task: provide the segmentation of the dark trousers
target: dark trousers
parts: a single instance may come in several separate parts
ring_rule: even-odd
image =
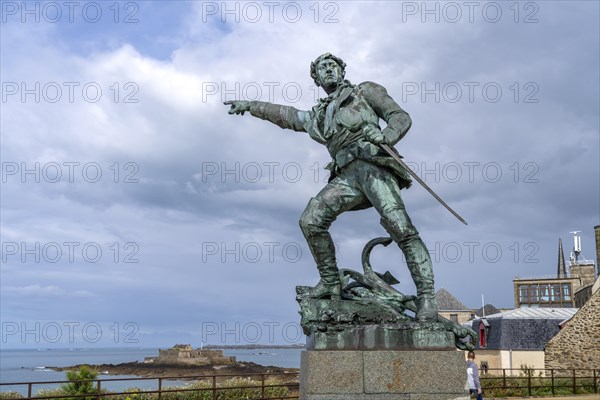
[[[470,394],[472,394],[474,395],[476,400],[483,400],[483,396],[482,394],[478,394],[476,388],[475,390],[471,389],[470,390]]]
[[[300,220],[300,225],[324,282],[329,283],[339,282],[339,278],[334,245],[328,230],[333,221],[342,213],[369,202],[381,216],[380,222],[405,255],[407,264],[417,289],[417,296],[434,297],[434,279],[432,265],[429,253],[407,214],[400,193],[400,188],[394,174],[384,168],[358,158],[342,169],[340,174],[328,184],[315,198],[311,199]]]

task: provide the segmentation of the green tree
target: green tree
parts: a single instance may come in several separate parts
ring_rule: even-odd
[[[97,379],[98,372],[88,366],[83,365],[78,371],[66,371],[66,377],[70,382],[62,386],[62,388],[66,394],[80,396],[90,394],[94,395],[97,394],[97,385],[93,380]],[[89,400],[94,399],[92,397],[78,397],[74,399]]]

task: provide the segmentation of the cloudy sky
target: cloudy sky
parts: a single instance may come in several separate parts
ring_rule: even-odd
[[[314,285],[319,277],[297,222],[308,200],[325,185],[328,152],[305,134],[288,131],[249,116],[229,116],[223,100],[257,99],[309,109],[321,95],[309,76],[309,62],[328,50],[347,62],[346,77],[355,84],[369,80],[382,84],[414,120],[411,131],[396,147],[422,178],[470,223],[462,225],[417,184],[402,193],[410,215],[432,253],[437,288],[445,288],[470,307],[480,307],[482,296],[497,307],[513,306],[512,278],[555,274],[558,238],[563,238],[568,258],[573,230],[582,230],[583,257],[595,259],[593,227],[599,223],[599,4],[593,1],[483,2],[149,2],[6,2],[2,2],[1,203],[1,295],[2,347],[165,346],[178,343],[298,343],[304,340],[299,333],[295,285]],[[342,214],[331,229],[341,267],[358,269],[361,249],[369,239],[385,235],[375,211],[369,210]],[[398,247],[375,249],[372,265],[399,277],[404,294],[415,290]]]

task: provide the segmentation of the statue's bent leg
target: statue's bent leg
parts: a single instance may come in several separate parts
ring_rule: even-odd
[[[412,223],[406,211],[400,192],[400,188],[394,175],[384,168],[365,162],[361,162],[360,173],[363,178],[359,180],[361,188],[371,203],[379,213],[381,217],[380,222],[405,255],[407,265],[417,290],[417,295],[419,302],[419,310],[416,318],[421,321],[437,321],[437,303],[435,295],[433,268],[430,255],[417,230]]]
[[[417,295],[419,302],[419,310],[417,314],[417,319],[424,321],[433,321],[437,320],[437,304],[435,296],[433,268],[428,250],[408,217],[406,213],[398,210],[381,217],[380,221],[382,225],[398,245],[404,254],[406,259],[407,265],[417,290]],[[401,221],[405,220],[408,224]]]
[[[341,291],[341,285],[336,260],[334,243],[328,230],[335,219],[343,212],[352,208],[366,199],[362,193],[354,188],[349,186],[347,181],[342,174],[331,182],[314,198],[310,200],[300,219],[300,226],[317,266],[321,279],[318,285],[311,292],[309,296],[315,298],[332,297],[339,298]]]
[[[320,201],[315,198],[311,198],[307,206],[300,219],[300,226],[318,268],[321,280],[315,289],[312,290],[309,296],[319,298],[329,296],[339,297],[341,289],[338,269],[336,263],[335,249],[334,244],[328,229],[335,217],[332,217],[333,213],[323,201]]]

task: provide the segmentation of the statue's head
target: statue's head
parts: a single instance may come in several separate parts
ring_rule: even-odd
[[[325,89],[335,87],[344,80],[346,63],[340,58],[330,53],[326,53],[321,55],[311,63],[310,72],[315,84],[324,88]]]

